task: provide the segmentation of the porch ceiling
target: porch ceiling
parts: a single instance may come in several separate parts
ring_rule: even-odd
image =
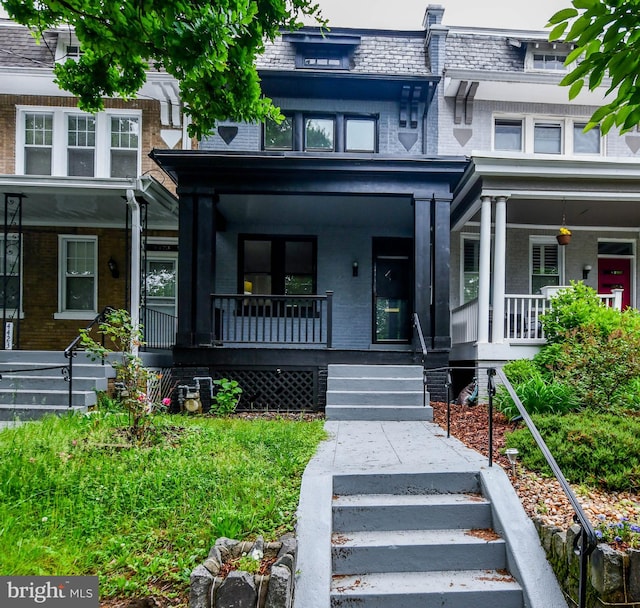
[[[410,197],[391,197],[295,195],[222,195],[217,207],[229,225],[286,225],[352,227],[383,227],[410,233],[413,228],[413,205]]]

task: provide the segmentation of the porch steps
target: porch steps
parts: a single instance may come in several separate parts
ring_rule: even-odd
[[[73,411],[85,411],[97,402],[96,391],[106,390],[109,377],[113,377],[113,370],[109,364],[102,365],[100,361],[94,362],[84,353],[79,352],[74,360],[72,404],[69,408],[69,386],[59,366],[65,366],[68,362],[61,351],[38,351],[6,350],[0,352],[0,420],[35,420],[46,414],[63,414]]]
[[[338,365],[328,365],[326,404],[325,412],[327,420],[375,420],[412,421],[433,419],[433,412],[429,404],[429,394],[426,394],[426,407],[424,403],[423,368],[419,366],[403,365]]]
[[[371,474],[337,474],[333,479],[331,567],[332,573],[330,607],[381,608],[391,606],[395,608],[431,607],[524,608],[523,589],[507,571],[507,552],[504,540],[494,533],[491,503],[481,495],[477,472],[452,472],[451,474],[435,473]]]

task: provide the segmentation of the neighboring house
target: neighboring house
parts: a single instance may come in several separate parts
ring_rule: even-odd
[[[55,61],[76,57],[82,51],[68,30],[49,31],[38,44],[27,29],[5,20],[0,22],[0,202],[3,210],[3,228],[0,232],[0,312],[4,326],[4,349],[61,350],[106,306],[136,308],[140,291],[142,303],[161,312],[175,313],[175,277],[177,253],[177,201],[169,181],[148,157],[150,149],[178,146],[185,141],[175,84],[164,73],[151,74],[137,101],[105,100],[106,109],[94,116],[77,110],[75,99],[54,85],[52,69]],[[155,327],[156,317],[149,317],[148,325]]]
[[[494,363],[533,355],[544,341],[539,319],[549,303],[544,293],[582,279],[613,304],[625,307],[638,305],[638,204],[640,200],[640,133],[634,132],[622,137],[614,132],[602,137],[598,129],[582,131],[593,111],[603,103],[606,84],[594,93],[584,91],[570,103],[566,87],[557,86],[566,72],[564,61],[572,46],[547,42],[545,33],[450,27],[446,38],[444,86],[438,88],[438,153],[470,156],[470,163],[456,191],[451,208],[452,362]],[[562,225],[572,232],[570,244],[561,246],[555,238]]]
[[[423,352],[412,321],[418,317],[428,351],[428,367],[448,365],[450,347],[449,218],[452,193],[468,162],[462,155],[435,156],[435,123],[430,117],[441,81],[440,35],[434,31],[397,32],[332,28],[330,33],[307,27],[269,44],[259,63],[263,91],[281,108],[285,118],[281,124],[220,124],[216,135],[201,142],[198,151],[157,150],[151,155],[178,185],[180,228],[178,330],[174,361],[184,375],[228,375],[238,379],[245,390],[244,403],[272,407],[318,407],[323,401],[328,363],[419,363]],[[426,14],[430,22],[442,13]]]

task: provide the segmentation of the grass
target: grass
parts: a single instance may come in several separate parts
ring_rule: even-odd
[[[260,534],[270,541],[293,528],[303,470],[324,435],[321,421],[213,419],[158,416],[154,421],[163,440],[152,446],[138,448],[114,447],[114,429],[126,426],[126,417],[114,413],[89,416],[52,417],[0,433],[0,575],[99,575],[101,597],[142,593],[161,585],[177,593],[186,590],[190,571],[204,559],[217,536],[248,540]]]

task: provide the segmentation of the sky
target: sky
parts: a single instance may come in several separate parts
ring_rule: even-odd
[[[439,4],[445,8],[443,23],[447,25],[505,28],[512,29],[543,30],[550,16],[559,10],[571,6],[570,0],[317,0],[323,13],[333,26],[389,29],[422,30],[422,21],[426,7],[430,4]]]

